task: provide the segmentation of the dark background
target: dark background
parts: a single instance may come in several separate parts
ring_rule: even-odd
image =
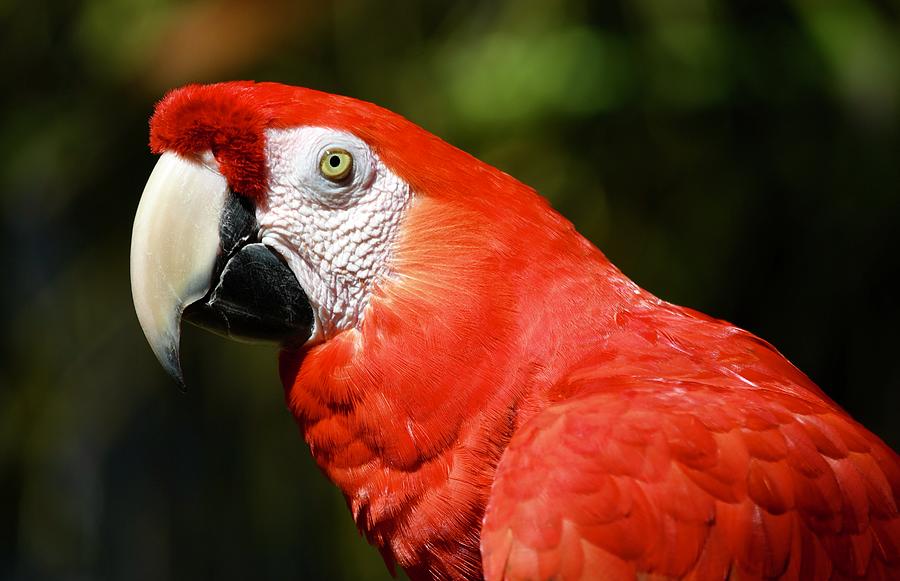
[[[35,0],[0,4],[0,69],[3,73],[0,149],[0,290],[0,579],[250,579],[254,578],[381,579],[388,576],[376,552],[358,537],[341,497],[315,468],[284,405],[272,347],[236,345],[188,328],[183,343],[189,393],[181,394],[153,359],[132,311],[128,277],[129,231],[139,195],[155,161],[147,149],[147,117],[165,90],[186,82],[246,78],[299,84],[378,102],[537,188],[640,285],[669,300],[725,318],[770,340],[852,414],[895,448],[900,444],[897,281],[900,277],[900,1],[862,0],[772,2],[697,0],[564,1],[507,0],[493,3],[317,2],[202,0]]]

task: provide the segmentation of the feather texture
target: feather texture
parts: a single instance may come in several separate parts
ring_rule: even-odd
[[[160,102],[151,124],[151,147],[191,156],[212,148],[232,189],[254,197],[266,195],[267,165],[263,156],[267,129],[313,125],[347,130],[367,142],[390,169],[410,185],[414,195],[392,255],[390,274],[377,283],[361,323],[324,343],[284,349],[279,360],[288,403],[321,470],[341,488],[358,525],[391,566],[401,565],[413,579],[721,579],[900,578],[900,463],[896,454],[851,418],[768,343],[725,322],[661,301],[629,280],[533,190],[383,108],[351,99],[283,85],[244,82],[190,87],[169,94]]]

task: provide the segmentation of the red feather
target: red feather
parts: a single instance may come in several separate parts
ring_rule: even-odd
[[[181,89],[163,98],[151,122],[152,149],[191,155],[212,149],[233,189],[258,198],[266,192],[266,130],[312,124],[346,130],[368,142],[387,166],[410,184],[415,194],[392,259],[392,275],[376,288],[360,326],[319,345],[283,351],[280,365],[287,400],[320,467],[344,492],[356,522],[389,563],[403,566],[413,579],[499,579],[740,578],[900,577],[900,461],[895,453],[853,420],[769,344],[727,323],[667,303],[638,288],[531,189],[382,108],[344,97],[267,83],[230,83]]]

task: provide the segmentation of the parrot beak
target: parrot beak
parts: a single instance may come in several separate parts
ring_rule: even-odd
[[[161,157],[151,174],[139,203],[133,228],[131,251],[131,282],[135,310],[144,333],[158,360],[183,388],[184,382],[179,355],[182,318],[197,325],[232,338],[250,340],[305,342],[311,335],[313,316],[307,297],[284,260],[270,248],[258,242],[258,227],[252,202],[248,198],[232,193],[222,174],[198,161],[166,151]]]

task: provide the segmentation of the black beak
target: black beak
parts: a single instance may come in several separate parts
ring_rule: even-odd
[[[221,252],[216,262],[211,279],[213,283],[211,290],[199,301],[189,304],[183,314],[184,320],[210,331],[239,340],[285,342],[305,342],[311,334],[313,315],[307,296],[283,258],[270,248],[260,243],[257,236],[259,230],[252,203],[248,198],[231,193],[226,200],[220,223]]]

